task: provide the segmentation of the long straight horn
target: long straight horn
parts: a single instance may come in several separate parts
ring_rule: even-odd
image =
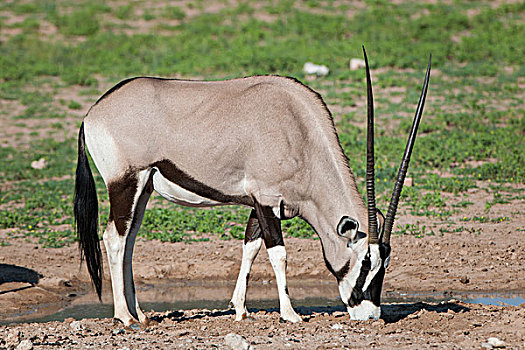
[[[401,193],[408,168],[413,147],[416,137],[417,131],[422,115],[427,92],[431,67],[431,54],[430,56],[423,87],[409,137],[394,188],[384,225],[385,226],[384,231],[383,242],[386,244],[390,244],[390,237],[398,205],[399,199]]]
[[[370,73],[368,61],[364,45],[363,50],[366,68],[367,90],[367,103],[368,107],[367,112],[367,158],[366,181],[367,194],[368,214],[368,231],[369,235],[368,238],[369,244],[379,244],[377,225],[377,216],[375,196],[375,174],[374,169],[375,165],[374,154],[374,115],[373,96]]]

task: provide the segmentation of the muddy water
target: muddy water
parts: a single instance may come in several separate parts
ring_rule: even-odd
[[[226,310],[233,291],[234,285],[229,282],[174,282],[154,285],[142,284],[136,287],[142,308],[147,311],[153,310],[159,312],[171,310],[196,309],[213,309]],[[62,321],[67,318],[81,319],[86,318],[110,318],[113,314],[111,290],[107,290],[103,297],[103,303],[98,302],[93,292],[76,298],[67,305],[38,305],[28,312],[12,316],[6,319],[0,320],[0,324],[58,321]],[[307,314],[320,311],[344,311],[345,309],[339,297],[336,283],[302,280],[289,282],[289,288],[290,294],[293,298],[293,305],[300,314]],[[516,306],[525,303],[525,292],[495,293],[424,293],[395,293],[389,292],[383,294],[382,303],[396,303],[437,302],[455,299],[470,303],[489,305]],[[260,310],[279,310],[277,289],[274,283],[270,281],[250,283],[247,294],[247,306],[251,311]]]

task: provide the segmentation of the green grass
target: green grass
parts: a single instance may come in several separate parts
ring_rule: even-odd
[[[331,75],[308,82],[311,87],[321,92],[328,104],[351,110],[335,114],[341,142],[362,190],[365,167],[365,133],[362,127],[366,110],[353,107],[365,98],[363,71],[348,71],[350,57],[361,57],[361,45],[366,44],[372,68],[382,70],[373,73],[377,121],[376,131],[377,189],[380,207],[386,208],[420,90],[428,55],[432,52],[433,68],[427,105],[409,170],[415,184],[403,191],[402,202],[411,214],[441,220],[473,204],[464,195],[480,181],[492,183],[493,199],[485,204],[487,212],[494,205],[525,199],[502,184],[525,182],[525,117],[525,106],[521,85],[525,74],[525,24],[523,20],[525,3],[506,4],[493,8],[488,1],[475,1],[429,4],[410,0],[396,6],[386,1],[367,1],[367,7],[353,8],[351,4],[336,5],[331,1],[308,1],[300,5],[291,0],[268,1],[259,6],[252,0],[208,14],[201,2],[150,8],[141,3],[113,5],[100,1],[64,1],[3,2],[0,8],[7,15],[0,19],[0,29],[20,30],[14,34],[3,36],[0,45],[0,98],[24,106],[17,113],[1,108],[2,122],[29,128],[27,134],[10,135],[13,143],[0,147],[0,176],[4,190],[0,193],[0,228],[15,228],[20,235],[39,236],[43,245],[59,246],[75,240],[71,226],[73,179],[63,177],[74,175],[77,142],[67,131],[71,124],[79,125],[80,118],[71,123],[73,111],[82,111],[84,96],[94,101],[103,93],[100,82],[117,82],[128,76],[147,75],[198,77],[221,79],[256,74],[285,74],[307,82],[301,68],[306,61],[327,64]],[[249,211],[239,207],[199,210],[158,204],[146,213],[141,233],[145,238],[172,241],[198,240],[203,233],[216,235],[223,239],[241,239]],[[283,222],[283,230],[296,237],[315,237],[313,231],[300,218]],[[107,217],[107,197],[102,181],[97,177],[102,225]],[[413,225],[399,228],[400,233],[423,236],[433,232],[426,226]],[[59,89],[81,86],[79,96],[60,99],[56,95]],[[44,157],[48,164],[41,171],[30,167],[31,162]],[[153,22],[150,31],[139,30],[137,20]],[[9,14],[23,17],[15,24],[5,24]],[[47,24],[55,27],[57,34],[42,34]],[[40,139],[38,135],[45,126],[53,130]],[[349,9],[356,13],[352,19],[342,15]],[[459,197],[452,206],[447,203],[449,196]],[[405,93],[387,91],[394,88],[404,88]],[[478,10],[477,14],[468,16],[468,9]],[[395,96],[402,98],[400,103],[390,101]]]

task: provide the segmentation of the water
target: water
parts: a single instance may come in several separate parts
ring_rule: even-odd
[[[233,290],[233,285],[218,283],[214,285],[194,283],[177,283],[179,284],[154,285],[142,285],[138,290],[139,300],[144,300],[141,304],[142,309],[148,311],[153,310],[159,312],[175,310],[202,309],[210,309],[227,310],[230,297]],[[67,318],[81,319],[86,318],[111,318],[113,314],[113,306],[110,302],[100,303],[96,300],[94,294],[90,294],[76,299],[68,306],[61,308],[57,305],[56,312],[42,311],[54,308],[49,305],[40,305],[32,311],[0,320],[0,324],[8,324],[26,322],[38,322],[61,321]],[[439,302],[454,299],[474,304],[509,306],[518,306],[525,303],[525,293],[520,292],[508,293],[449,293],[445,294],[411,293],[390,293],[383,294],[382,303],[396,303]],[[299,313],[308,314],[312,312],[327,311],[344,311],[345,308],[338,296],[336,283],[323,284],[318,281],[304,282],[297,284],[292,283],[289,287],[291,295],[295,297],[293,304]],[[279,306],[277,293],[275,285],[267,283],[258,283],[248,289],[247,300],[248,309],[278,311]],[[102,298],[108,301],[112,299],[109,290]]]
[[[519,306],[525,303],[525,296],[521,296],[509,295],[508,296],[502,295],[503,296],[496,297],[492,296],[476,297],[464,300],[464,301],[468,303],[488,305],[511,306]]]

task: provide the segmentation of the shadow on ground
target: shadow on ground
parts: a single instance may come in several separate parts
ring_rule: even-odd
[[[413,303],[404,303],[381,305],[382,313],[381,318],[387,323],[394,323],[399,321],[414,313],[424,310],[439,313],[446,313],[450,310],[454,311],[455,313],[471,311],[469,308],[455,303],[444,302],[437,304],[431,304],[424,302],[417,302]]]
[[[433,304],[421,302],[409,303],[387,304],[381,306],[381,318],[387,323],[394,323],[422,310],[439,313],[447,313],[450,309],[456,313],[470,311],[470,308],[454,303],[443,302],[438,304]],[[190,316],[185,316],[181,311],[174,311],[165,315],[152,317],[152,321],[161,322],[165,319],[181,322],[188,320],[204,318],[205,317],[217,317],[227,315],[233,315],[236,313],[232,308],[227,310],[217,310],[211,311],[207,310]],[[315,307],[296,307],[295,310],[308,322],[310,315],[325,313],[331,315],[336,312],[346,312],[345,306],[339,306]],[[279,312],[279,308],[274,308],[260,309],[250,308],[248,313],[256,313],[260,311],[271,312]]]
[[[19,266],[8,264],[0,264],[0,284],[17,282],[18,283],[29,283],[29,286],[22,287],[0,291],[0,295],[12,292],[16,292],[22,290],[30,288],[37,284],[42,276],[42,275],[35,271],[31,269]]]

